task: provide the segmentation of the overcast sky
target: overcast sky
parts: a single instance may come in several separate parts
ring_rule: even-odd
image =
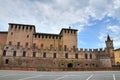
[[[112,40],[113,38],[115,48],[120,48],[120,0],[0,0],[0,31],[7,31],[8,29],[8,23],[30,24],[37,26],[36,27],[36,31],[38,32],[51,33],[55,33],[59,34],[61,28],[69,28],[69,26],[74,29],[78,29],[78,48],[104,48],[105,46],[105,42],[107,34],[109,34],[111,38]]]

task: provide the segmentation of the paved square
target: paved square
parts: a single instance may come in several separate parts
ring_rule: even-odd
[[[86,72],[88,71],[82,72],[84,71],[74,72],[75,71],[71,72],[41,72],[25,71],[14,71],[0,70],[0,80],[120,80],[120,71],[90,71]]]

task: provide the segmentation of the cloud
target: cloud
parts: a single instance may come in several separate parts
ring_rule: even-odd
[[[107,26],[106,29],[103,29],[105,30],[100,32],[100,36],[98,37],[99,39],[102,43],[101,44],[105,43],[104,42],[104,40],[106,40],[108,32],[109,34],[110,32],[110,36],[113,41],[115,49],[116,47],[117,49],[120,45],[120,34],[119,36],[120,32],[120,26],[116,25],[112,25],[114,26]]]
[[[112,37],[113,37],[115,47],[119,47],[120,45],[120,34],[119,36],[120,32],[120,26],[115,26],[117,25],[113,26],[108,26],[108,28],[107,29],[111,31],[113,33]]]
[[[116,34],[118,34],[120,30],[120,26],[112,25],[114,26],[109,26],[106,28]]]
[[[110,12],[108,11],[111,10],[110,8],[112,4],[112,0],[103,0],[105,1],[101,0],[90,0],[89,10],[92,12],[90,13],[92,17],[96,18],[97,19],[101,19],[106,15]]]
[[[59,33],[60,29],[64,27],[68,27],[71,26],[72,28],[76,28],[80,31],[81,31],[85,28],[83,27],[90,25],[88,24],[92,24],[89,21],[90,17],[93,17],[95,20],[102,19],[107,15],[115,18],[120,19],[120,15],[119,17],[120,11],[120,1],[118,0],[78,0],[80,1],[76,0],[0,0],[0,14],[1,12],[0,19],[0,23],[1,21],[0,27],[2,26],[6,27],[2,29],[7,29],[7,25],[8,27],[7,23],[18,23],[31,24],[35,24],[37,29],[36,30],[40,32],[46,32]],[[77,23],[79,24],[76,24]]]
[[[100,32],[100,36],[98,37],[100,41],[104,41],[106,38],[106,33]]]

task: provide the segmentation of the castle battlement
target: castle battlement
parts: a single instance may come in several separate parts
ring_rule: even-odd
[[[65,34],[77,34],[75,33],[79,30],[75,29],[67,28],[62,28],[61,32],[60,30],[60,35]]]
[[[93,49],[94,52],[98,52],[100,50],[97,49]]]
[[[106,50],[102,48],[91,49],[81,48],[80,49],[79,51],[86,52],[98,52],[96,53],[100,52],[104,52]]]
[[[60,39],[61,37],[61,36],[57,34],[53,34],[41,33],[35,33],[33,34],[34,38],[35,38],[48,39]]]
[[[2,62],[0,66],[20,66],[26,67],[27,64],[27,67],[36,67],[43,68],[50,67],[50,69],[55,67],[56,68],[60,69],[65,68],[63,69],[68,68],[72,69],[75,68],[92,68],[97,67],[102,64],[103,67],[105,63],[106,64],[108,64],[108,62],[105,62],[106,56],[110,58],[108,59],[113,59],[113,52],[114,48],[113,47],[113,43],[109,36],[108,37],[106,43],[106,48],[104,49],[101,48],[97,49],[91,49],[82,48],[78,49],[77,39],[77,29],[66,28],[62,28],[59,34],[40,33],[37,33],[35,27],[35,25],[19,24],[13,23],[9,23],[9,28],[8,32],[2,33],[4,32],[0,32],[0,47],[4,46],[3,47],[1,51],[2,53],[0,54],[1,56],[1,62]],[[113,64],[113,61],[111,60],[108,61],[112,61],[110,65]],[[104,67],[108,67],[110,66],[106,66]],[[53,64],[52,65],[52,66],[49,65]],[[103,59],[105,60],[102,60]]]
[[[25,30],[30,31],[35,31],[35,25],[31,25],[23,24],[10,23],[9,24],[9,31],[12,30],[16,30],[27,31]]]

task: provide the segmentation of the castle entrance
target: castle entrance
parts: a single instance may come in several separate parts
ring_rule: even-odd
[[[72,63],[68,63],[67,67],[69,68],[73,68],[73,64]]]

